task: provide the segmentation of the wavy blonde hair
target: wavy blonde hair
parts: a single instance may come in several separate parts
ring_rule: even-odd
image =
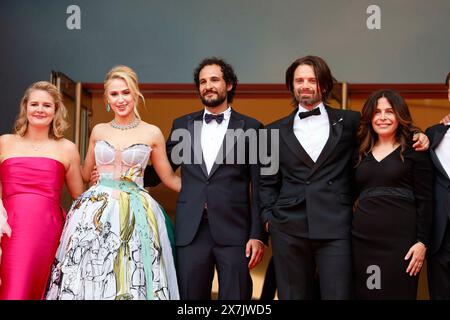
[[[20,111],[13,128],[13,132],[23,137],[26,133],[28,128],[27,105],[31,92],[34,91],[39,90],[47,92],[53,99],[55,104],[55,114],[49,129],[49,137],[56,140],[62,138],[65,131],[69,126],[67,119],[67,110],[63,103],[62,95],[56,86],[46,81],[40,81],[34,83],[26,89],[26,90],[20,104]]]
[[[142,94],[139,89],[138,83],[138,79],[137,75],[134,70],[129,67],[122,65],[117,65],[110,70],[107,74],[104,83],[104,98],[107,103],[107,88],[110,82],[114,79],[121,79],[125,81],[132,94],[134,98],[135,105],[134,106],[134,112],[137,117],[141,118],[138,111],[139,101],[140,97],[145,106],[145,100]]]

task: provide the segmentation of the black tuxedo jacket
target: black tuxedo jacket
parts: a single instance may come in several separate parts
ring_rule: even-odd
[[[434,190],[434,212],[432,222],[432,229],[430,247],[429,253],[432,254],[436,252],[440,247],[443,239],[448,220],[450,217],[450,179],[439,160],[435,152],[436,148],[442,140],[449,127],[441,124],[438,124],[427,129],[426,134],[430,141],[430,155],[435,168],[434,173],[435,177]]]
[[[175,171],[181,165],[182,188],[177,201],[175,231],[176,246],[184,246],[190,244],[196,234],[200,224],[205,206],[206,204],[209,224],[212,236],[216,243],[222,245],[243,246],[250,239],[264,240],[266,236],[260,219],[258,197],[260,171],[259,160],[253,164],[249,164],[250,140],[244,135],[240,135],[244,142],[245,161],[239,160],[238,156],[236,139],[227,145],[225,137],[222,146],[223,153],[218,153],[222,164],[216,162],[208,175],[201,151],[201,130],[194,136],[194,126],[201,129],[203,119],[204,109],[197,112],[175,119],[172,126],[172,131],[166,144],[169,161]],[[179,149],[183,141],[171,140],[172,134],[176,129],[184,129],[190,132],[190,154],[185,158],[190,160],[176,165],[171,156],[172,151],[175,147],[181,157],[187,156]],[[238,113],[232,109],[228,129],[257,130],[262,128],[262,124],[256,120]],[[156,186],[160,181],[152,167],[147,167],[145,171],[144,184],[148,186]],[[194,152],[196,145],[200,148],[198,153]]]
[[[262,175],[260,183],[260,203],[262,210],[262,221],[269,221],[270,227],[292,235],[314,239],[349,239],[352,215],[352,163],[353,153],[356,146],[356,133],[360,117],[358,112],[332,108],[325,105],[329,119],[330,126],[329,137],[319,157],[315,163],[303,148],[296,137],[293,130],[293,122],[297,109],[290,115],[268,126],[269,130],[279,130],[279,146],[280,168],[277,174],[271,175]]]

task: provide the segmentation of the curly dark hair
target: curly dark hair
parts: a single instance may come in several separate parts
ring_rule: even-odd
[[[224,59],[216,57],[209,57],[200,62],[200,63],[194,71],[194,79],[197,89],[199,89],[200,83],[199,78],[199,74],[202,69],[206,66],[211,65],[217,65],[220,67],[223,74],[223,78],[227,85],[232,83],[232,89],[227,92],[227,100],[230,104],[233,101],[238,81],[237,77],[231,65],[227,63]]]
[[[317,56],[308,55],[308,56],[303,57],[296,60],[290,65],[286,71],[285,78],[285,83],[292,96],[294,105],[299,104],[295,97],[293,81],[294,81],[294,73],[298,66],[303,65],[308,65],[312,67],[314,71],[321,93],[323,101],[327,101],[328,97],[332,90],[333,86],[333,78],[330,70],[326,62],[321,58]]]
[[[401,157],[403,161],[403,152],[410,146],[413,133],[421,132],[421,130],[413,125],[412,118],[407,103],[400,94],[392,90],[387,89],[383,89],[372,93],[365,103],[362,110],[360,123],[357,134],[359,145],[357,166],[359,165],[366,155],[371,152],[378,138],[377,134],[372,127],[372,121],[380,98],[386,98],[393,109],[398,122],[398,127],[396,133],[396,139],[401,147]]]

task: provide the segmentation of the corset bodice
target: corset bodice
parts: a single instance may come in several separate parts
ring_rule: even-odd
[[[98,140],[95,145],[94,149],[97,168],[101,178],[116,180],[125,179],[132,180],[140,186],[143,186],[143,173],[150,157],[151,147],[144,144],[133,144],[123,149],[117,149],[105,140]]]

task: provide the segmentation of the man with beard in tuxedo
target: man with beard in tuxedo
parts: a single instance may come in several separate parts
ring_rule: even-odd
[[[202,110],[178,118],[173,121],[172,130],[166,145],[168,156],[174,170],[181,166],[182,188],[177,201],[175,231],[178,281],[181,299],[211,299],[211,291],[215,268],[217,269],[219,286],[219,299],[252,299],[252,282],[249,271],[262,260],[264,249],[264,233],[259,214],[258,196],[260,171],[258,163],[250,163],[250,145],[252,141],[246,135],[244,148],[236,150],[236,139],[227,139],[226,135],[240,130],[257,132],[262,126],[261,122],[237,112],[231,107],[237,84],[237,78],[232,67],[222,59],[212,57],[202,61],[194,72],[194,79],[203,106]],[[153,186],[159,183],[159,179],[151,167],[146,168],[144,182],[145,186]],[[180,141],[174,138],[178,132],[189,132],[188,148],[180,148],[181,144],[186,145],[184,139]],[[182,149],[180,157],[183,161],[175,161],[171,151]],[[236,160],[240,152],[245,158],[244,164]],[[231,161],[227,158],[231,153],[237,156]]]

